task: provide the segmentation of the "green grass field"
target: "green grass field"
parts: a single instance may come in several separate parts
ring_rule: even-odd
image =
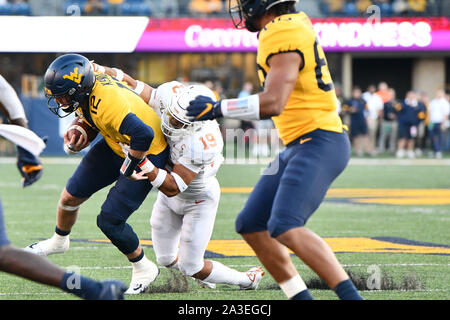
[[[450,296],[450,165],[417,165],[407,166],[391,164],[373,165],[354,164],[349,166],[333,185],[325,201],[308,222],[306,226],[325,239],[336,253],[339,260],[350,273],[365,299],[388,300],[435,299],[448,300]],[[21,189],[19,175],[14,163],[0,163],[0,193],[4,208],[7,233],[12,243],[18,247],[23,247],[39,239],[50,237],[54,231],[56,208],[60,193],[75,167],[73,163],[57,164],[44,158],[45,174],[39,182],[26,189]],[[107,192],[106,188],[96,194],[82,206],[77,223],[71,233],[71,249],[63,255],[53,255],[48,258],[63,267],[75,266],[80,268],[82,274],[96,279],[113,278],[122,280],[128,284],[131,278],[131,266],[125,258],[112,244],[88,241],[94,239],[101,240],[106,238],[96,225],[96,217]],[[263,165],[224,165],[220,170],[218,176],[223,192],[210,248],[207,253],[219,250],[220,257],[216,259],[227,265],[242,271],[259,264],[256,257],[249,255],[227,257],[227,247],[218,245],[216,240],[236,240],[239,244],[242,237],[234,232],[234,220],[247,198],[246,189],[231,189],[251,187],[256,183]],[[235,287],[219,285],[213,290],[200,288],[192,279],[186,279],[163,268],[150,293],[126,299],[171,300],[185,299],[204,300],[284,300],[285,296],[267,272],[257,291],[241,291]],[[54,288],[41,285],[0,272],[0,300],[77,299]],[[141,239],[152,239],[148,220],[157,193],[152,191],[142,207],[130,218],[129,222]],[[324,288],[323,284],[312,271],[293,255],[293,260],[315,299],[328,300],[338,299],[333,292]],[[379,275],[380,290],[368,290],[371,283],[373,289],[374,269]],[[145,247],[146,255],[154,261],[154,253],[152,247]]]

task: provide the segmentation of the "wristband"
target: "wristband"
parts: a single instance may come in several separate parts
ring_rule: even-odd
[[[94,70],[100,73],[105,73],[106,71],[104,67],[100,65],[96,64],[95,63],[96,68],[95,69],[97,70]]]
[[[137,94],[140,95],[144,89],[144,83],[138,80],[136,82],[136,87],[133,91]]]
[[[125,176],[128,177],[130,177],[131,176],[138,165],[139,164],[140,164],[143,159],[136,158],[132,156],[128,153],[120,169],[120,173]]]
[[[141,172],[146,173],[152,172],[155,167],[151,161],[146,157],[145,156],[141,163],[138,164],[138,166],[141,170]]]
[[[180,192],[184,192],[188,187],[184,181],[177,173],[173,172],[171,172],[171,174],[173,177],[177,185]]]
[[[124,76],[124,72],[121,69],[115,68],[112,69],[116,72],[116,74],[115,78],[120,81],[123,81]]]
[[[158,171],[157,178],[156,176],[155,180],[151,181],[151,184],[154,186],[152,187],[158,188],[162,185],[167,175],[167,171],[163,170],[164,169],[159,169]]]

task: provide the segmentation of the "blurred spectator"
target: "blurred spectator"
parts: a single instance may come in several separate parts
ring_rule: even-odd
[[[189,0],[187,3],[182,3],[187,1],[186,0],[183,1],[179,0],[166,0],[162,1],[158,0],[146,0],[149,5],[153,14],[159,17],[174,17],[179,16],[180,12],[180,9],[188,5]]]
[[[325,15],[339,15],[344,13],[345,0],[321,0],[319,5],[322,11]]]
[[[190,11],[191,13],[195,15],[206,16],[208,15],[220,13],[222,10],[222,1],[220,0],[192,0],[189,5]]]
[[[107,0],[108,4],[108,15],[113,16],[118,16],[122,15],[122,12],[121,7],[124,2],[124,0]]]
[[[420,92],[417,97],[418,99],[418,105],[419,109],[424,111],[423,121],[420,121],[417,126],[417,135],[415,143],[415,152],[416,156],[421,157],[423,153],[426,148],[426,143],[428,139],[428,133],[426,128],[428,124],[428,116],[427,118],[428,112],[429,102],[428,95],[424,92]]]
[[[389,95],[388,100],[384,104],[382,121],[380,127],[380,136],[378,142],[378,149],[379,153],[384,153],[386,148],[386,142],[388,142],[388,149],[390,153],[394,154],[396,150],[397,136],[397,118],[395,108],[397,104],[396,98],[396,94],[395,90],[391,88],[387,90]]]
[[[375,85],[370,85],[367,90],[361,97],[366,101],[368,107],[367,114],[367,123],[369,139],[369,149],[371,155],[376,155],[376,149],[375,149],[377,137],[379,119],[381,118],[383,110],[383,102],[379,95],[376,94],[376,89]]]
[[[376,93],[381,99],[383,103],[385,103],[389,101],[392,97],[391,98],[391,93],[388,84],[385,82],[380,82],[378,86],[378,90]]]
[[[352,140],[354,149],[357,156],[363,156],[365,151],[370,155],[372,151],[369,147],[368,129],[367,126],[366,113],[368,106],[366,101],[362,97],[362,92],[359,87],[355,87],[352,92],[352,98],[344,102],[343,107],[343,111],[350,113],[350,133]]]
[[[355,5],[358,12],[359,13],[364,15],[367,11],[368,7],[372,5],[373,4],[371,0],[355,0]]]
[[[409,91],[403,101],[396,106],[398,125],[398,146],[396,154],[397,158],[403,158],[406,156],[409,158],[415,158],[414,145],[415,139],[417,136],[417,127],[419,123],[425,119],[425,114],[426,110],[422,109],[417,98],[417,94],[413,91]]]
[[[82,12],[86,15],[91,15],[95,16],[102,15],[103,8],[103,2],[100,0],[87,0],[84,8],[84,12]]]
[[[429,109],[429,125],[428,123],[429,136],[433,153],[436,158],[442,158],[442,132],[446,130],[446,125],[449,117],[450,111],[450,103],[446,98],[444,90],[441,89],[436,92],[436,97],[430,102]]]
[[[31,14],[35,16],[61,16],[65,14],[64,9],[64,1],[56,0],[28,0],[31,10]]]
[[[426,13],[427,5],[427,0],[408,0],[409,11],[415,15],[419,14],[423,14]]]

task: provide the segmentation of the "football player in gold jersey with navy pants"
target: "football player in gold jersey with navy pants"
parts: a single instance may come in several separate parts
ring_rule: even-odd
[[[249,120],[272,118],[286,149],[277,156],[261,177],[236,220],[236,229],[251,247],[289,299],[313,299],[291,260],[288,249],[290,249],[334,290],[340,299],[357,300],[362,299],[352,282],[325,241],[305,227],[305,223],[320,205],[332,182],[346,168],[350,155],[350,142],[337,112],[337,99],[325,56],[309,18],[302,12],[296,13],[294,0],[238,0],[235,7],[229,9],[236,27],[244,27],[253,32],[259,32],[259,43],[257,58],[260,80],[264,89],[261,93],[238,99],[225,99],[216,103],[201,95],[193,100],[188,108],[188,115],[198,121],[222,117]]]

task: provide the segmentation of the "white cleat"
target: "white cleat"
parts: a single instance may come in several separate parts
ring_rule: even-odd
[[[214,283],[204,281],[199,279],[193,278],[199,285],[201,287],[207,289],[214,289],[216,288],[216,284]]]
[[[246,272],[246,274],[251,282],[249,286],[244,286],[240,285],[240,289],[245,290],[256,290],[258,287],[260,282],[265,274],[265,272],[260,268],[262,267],[254,267],[252,268]]]
[[[69,249],[70,244],[70,240],[69,236],[63,236],[54,235],[52,238],[42,241],[34,243],[24,248],[25,251],[34,253],[40,256],[47,256],[53,254],[63,253]]]
[[[148,292],[151,283],[155,281],[160,272],[160,271],[156,264],[155,264],[149,260],[145,259],[145,261],[140,261],[139,272],[133,266],[133,272],[132,279],[130,285],[125,294],[132,294],[134,295]]]

